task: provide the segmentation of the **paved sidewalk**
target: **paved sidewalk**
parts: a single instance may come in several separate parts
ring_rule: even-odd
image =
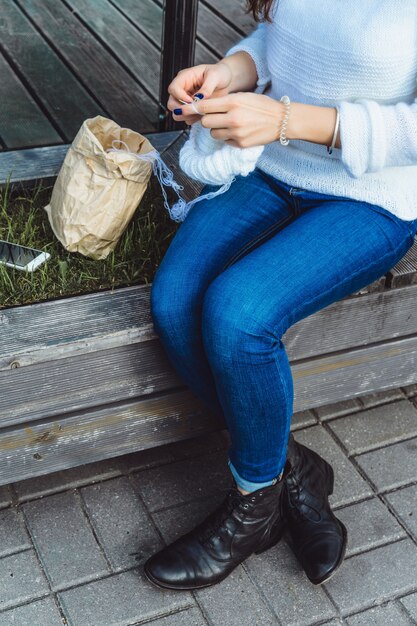
[[[226,464],[228,440],[227,431],[134,454],[0,487],[0,626],[130,626],[149,623],[155,626],[254,626],[326,624],[356,626],[417,624],[417,386],[364,397],[293,416],[297,439],[321,453],[334,465],[336,482],[331,501],[349,530],[349,547],[344,565],[327,584],[315,588],[302,573],[285,540],[261,555],[252,555],[223,582],[196,592],[165,591],[155,587],[144,578],[141,567],[148,556],[189,529],[219,503],[231,480]]]

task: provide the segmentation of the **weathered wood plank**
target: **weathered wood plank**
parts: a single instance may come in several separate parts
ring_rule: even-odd
[[[157,394],[184,384],[166,359],[152,324],[149,309],[150,285],[130,288],[47,302],[36,305],[6,309],[0,314],[0,354],[0,396],[3,400],[0,424],[24,422],[82,409],[87,410],[94,406],[147,394]],[[333,370],[345,369],[349,361],[361,369],[368,349],[371,356],[375,346],[417,333],[416,286],[359,297],[343,299],[293,325],[283,337],[291,364],[296,368],[309,362],[318,375],[306,392],[306,398],[321,398],[321,391],[315,391]],[[344,372],[328,400],[337,402],[341,380],[350,383]],[[404,370],[396,361],[399,376],[404,376]],[[372,384],[376,376],[372,373],[370,378],[366,384]],[[352,387],[357,381],[355,372]]]
[[[62,139],[35,102],[33,100],[4,57],[0,51],[0,135],[7,148],[24,147],[62,143]]]
[[[39,180],[37,179],[56,177],[67,152],[69,145],[64,145],[15,151],[5,153],[0,156],[0,185],[6,182],[11,175],[11,182]],[[173,131],[166,133],[143,133],[151,142],[154,147],[162,153],[180,136],[183,131]]]
[[[122,13],[105,0],[97,0],[93,3],[89,0],[66,0],[74,11],[93,31],[97,37],[117,55],[119,62],[131,72],[142,86],[146,86],[147,91],[158,101],[160,66],[160,54],[158,48],[126,19]]]
[[[0,484],[46,473],[147,448],[224,428],[224,422],[220,416],[215,416],[186,388],[159,396],[110,405],[62,417],[57,417],[40,422],[0,430]],[[294,363],[292,367],[294,382],[294,412],[319,406],[376,391],[417,383],[417,337],[410,337],[369,348],[364,348],[300,363]]]
[[[157,46],[161,47],[162,37],[162,29],[163,7],[152,0],[142,0],[138,3],[137,0],[112,0],[112,3],[129,19],[134,22],[135,26],[151,39]]]
[[[197,40],[196,42],[194,60],[194,64],[211,63],[217,63],[221,56],[222,55],[216,55],[211,51],[203,44]]]
[[[149,308],[150,285],[139,285],[110,291],[105,291],[35,304],[22,307],[13,307],[0,310],[0,371],[26,367],[104,350],[112,350],[120,346],[155,340],[156,336]],[[301,320],[288,329],[283,338],[290,360],[297,360],[379,342],[406,335],[417,333],[417,285],[354,297],[347,297]]]
[[[412,247],[407,253],[390,271],[387,276],[387,286],[391,287],[391,288],[417,284],[417,236]]]
[[[124,454],[214,431],[225,427],[221,421],[206,410],[190,391],[185,390],[157,397],[116,404],[87,412],[79,412],[71,416],[55,418],[38,423],[0,430],[0,485],[91,462],[114,457]]]
[[[245,14],[246,4],[246,0],[233,0],[225,2],[225,0],[200,0],[200,5],[202,1],[226,20],[238,30],[241,31],[242,35],[248,34],[257,26],[251,13]]]
[[[33,94],[38,97],[50,117],[58,126],[66,141],[71,141],[74,137],[84,119],[104,112],[96,101],[91,97],[67,67],[49,46],[20,10],[8,0],[0,0],[0,9],[2,16],[0,24],[0,35],[3,47],[30,87]]]
[[[366,346],[308,360],[291,363],[294,383],[294,410],[297,411],[333,403],[378,391],[414,384],[417,380],[417,335],[385,342],[381,344]]]
[[[121,125],[143,133],[156,130],[159,111],[157,103],[119,62],[109,50],[105,48],[79,20],[74,12],[70,11],[64,3],[53,0],[20,0],[19,3],[41,31],[51,47],[59,52],[85,87],[92,93],[109,116]],[[119,35],[113,23],[114,37]],[[91,3],[91,8],[95,7],[97,3]]]
[[[22,367],[0,372],[0,396],[2,400],[2,409],[0,415],[0,427],[21,423],[27,423],[43,418],[85,410],[116,402],[164,392],[183,386],[184,382],[177,375],[168,362],[160,341],[155,340],[119,346],[109,350],[102,350],[43,363],[27,367]]]
[[[198,10],[197,35],[201,42],[205,44],[215,54],[224,55],[226,51],[242,38],[240,34],[220,17],[200,1]]]

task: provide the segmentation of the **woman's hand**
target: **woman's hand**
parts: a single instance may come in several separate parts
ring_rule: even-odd
[[[282,103],[266,95],[249,92],[238,92],[219,97],[214,97],[193,103],[201,114],[199,118],[203,127],[210,128],[213,138],[224,141],[233,146],[242,148],[268,144],[278,140],[282,122],[285,112],[285,107]],[[186,119],[195,113],[191,105],[187,104],[182,106],[183,115],[174,117],[179,120]],[[287,128],[287,137],[290,137]]]
[[[204,98],[224,96],[229,93],[228,89],[232,80],[232,69],[225,63],[220,62],[215,64],[203,64],[180,70],[168,87],[168,91],[170,95],[167,104],[167,108],[171,111],[183,108],[183,104],[181,100],[191,103],[195,94],[200,93]],[[200,119],[200,115],[196,114],[191,107],[186,114],[180,115],[173,114],[175,121],[184,121],[189,125]]]

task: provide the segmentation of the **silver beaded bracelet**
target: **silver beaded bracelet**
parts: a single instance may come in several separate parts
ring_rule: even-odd
[[[336,140],[340,122],[340,111],[338,106],[335,106],[337,115],[336,116],[336,120],[332,142],[330,146],[327,146],[327,150],[328,154],[332,154],[333,150],[335,146]]]
[[[289,140],[286,137],[286,132],[290,111],[290,107],[291,103],[290,99],[287,95],[283,95],[280,100],[285,106],[285,113],[284,118],[282,122],[280,133],[280,143],[285,146],[289,144]]]

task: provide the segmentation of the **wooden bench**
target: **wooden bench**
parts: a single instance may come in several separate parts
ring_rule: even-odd
[[[0,310],[0,393],[2,400],[0,419],[0,484],[6,483],[191,437],[225,427],[195,397],[169,364],[153,327],[149,309],[150,285],[141,285]],[[292,326],[284,336],[294,378],[294,411],[301,411],[377,391],[417,383],[417,242],[404,258],[384,276],[364,289],[337,302]],[[56,175],[66,152],[65,145],[0,155],[0,182],[7,179],[12,168],[12,180],[32,181],[40,177],[48,178]],[[148,136],[185,188],[184,193],[189,199],[198,193],[200,186],[183,175],[178,166],[178,152],[187,136],[186,130]]]

